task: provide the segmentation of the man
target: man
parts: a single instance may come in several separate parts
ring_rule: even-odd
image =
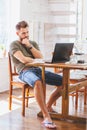
[[[16,26],[16,34],[18,35],[19,39],[15,41],[12,42],[10,46],[10,54],[12,58],[14,64],[17,69],[19,74],[19,78],[23,81],[30,85],[30,86],[34,88],[34,93],[36,100],[38,103],[41,109],[43,115],[44,121],[42,123],[45,127],[50,128],[56,128],[56,125],[53,123],[51,118],[49,114],[50,110],[51,112],[53,111],[52,106],[52,105],[56,100],[57,98],[61,96],[62,82],[62,78],[61,76],[48,71],[45,71],[45,75],[46,81],[47,84],[54,85],[58,86],[51,95],[49,100],[46,105],[44,102],[44,96],[42,86],[41,69],[38,67],[26,67],[25,64],[28,63],[32,63],[34,62],[36,58],[43,58],[43,57],[36,42],[32,41],[29,40],[29,27],[27,22],[25,21],[20,21]]]

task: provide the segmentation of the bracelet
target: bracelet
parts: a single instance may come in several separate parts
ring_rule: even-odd
[[[29,49],[30,50],[34,47],[30,46]]]

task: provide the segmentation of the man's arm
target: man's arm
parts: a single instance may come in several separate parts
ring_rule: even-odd
[[[30,50],[35,58],[43,58],[43,56],[41,52],[39,52],[41,51],[37,49],[33,46],[31,44],[27,38],[26,38],[22,40],[22,44],[23,44],[30,49]]]
[[[14,57],[15,57],[21,62],[25,64],[31,62],[29,63],[34,62],[34,59],[29,57],[24,56],[21,51],[17,51],[14,53]]]
[[[43,58],[43,56],[40,51],[41,50],[37,50],[33,45],[32,48],[30,50],[35,58]]]

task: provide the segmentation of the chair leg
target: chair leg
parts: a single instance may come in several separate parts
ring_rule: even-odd
[[[87,92],[87,85],[84,89],[84,104],[86,104]]]
[[[27,98],[26,99],[26,107],[28,107],[28,102],[29,100],[28,96],[29,98],[29,88],[27,88],[25,93]]]
[[[9,98],[9,110],[13,109],[12,108],[12,86],[10,85]]]
[[[22,89],[22,116],[25,116],[25,85]]]
[[[76,110],[78,106],[78,88],[76,88],[76,97],[75,106]]]

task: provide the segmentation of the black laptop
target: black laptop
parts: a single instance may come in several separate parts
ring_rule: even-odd
[[[70,60],[70,56],[72,53],[73,48],[74,44],[75,43],[56,43],[55,46],[53,54],[52,59],[45,61],[47,63],[64,63]]]

